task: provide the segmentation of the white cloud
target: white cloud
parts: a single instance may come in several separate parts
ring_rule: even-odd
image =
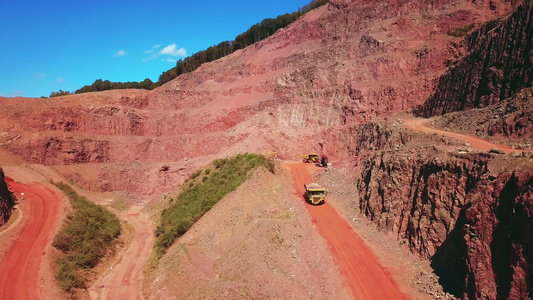
[[[141,60],[144,62],[147,62],[156,59],[160,59],[165,62],[176,63],[177,61],[176,57],[186,57],[187,53],[186,49],[182,48],[178,48],[177,44],[172,44],[165,47],[158,52],[162,45],[156,44],[149,50],[145,50],[144,53],[149,55]],[[165,56],[167,57],[160,57]]]
[[[42,72],[34,72],[32,75],[32,77],[38,78],[42,78],[46,77],[46,74]]]
[[[123,50],[119,50],[118,52],[113,55],[113,57],[119,57],[127,55],[125,54],[127,53]]]
[[[146,54],[150,54],[154,53],[157,49],[161,47],[162,46],[157,44],[153,46],[151,50],[145,50],[144,53]]]
[[[163,55],[178,56],[182,57],[186,57],[187,55],[187,53],[185,49],[183,48],[177,48],[176,44],[171,44],[162,49],[159,53]]]
[[[59,83],[61,83],[65,82],[65,79],[61,77],[59,77],[55,80]]]

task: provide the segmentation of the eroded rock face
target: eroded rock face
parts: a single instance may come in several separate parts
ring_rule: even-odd
[[[530,159],[492,156],[488,154],[460,154],[442,151],[439,147],[415,146],[411,141],[391,149],[388,144],[367,155],[361,164],[362,172],[358,180],[361,212],[380,227],[393,232],[415,252],[431,260],[445,290],[460,298],[525,299],[531,295],[533,264],[533,172],[519,166],[530,164]],[[387,135],[394,141],[401,135],[395,133]],[[363,149],[367,148],[364,141],[359,147]]]
[[[488,23],[472,33],[466,39],[468,54],[453,64],[444,76],[439,79],[438,86],[434,93],[418,110],[418,114],[427,117],[444,114],[449,112],[487,106],[508,98],[527,86],[531,88],[533,77],[533,1],[526,0],[514,10],[510,16],[500,21],[496,20]]]
[[[14,205],[15,204],[13,200],[11,192],[9,190],[5,181],[5,177],[2,169],[0,167],[0,226],[6,223],[11,215],[11,212]]]

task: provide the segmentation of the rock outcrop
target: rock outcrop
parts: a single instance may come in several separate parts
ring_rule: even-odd
[[[466,37],[465,42],[468,50],[468,54],[454,63],[443,77],[439,79],[438,86],[435,91],[417,111],[419,115],[427,117],[444,114],[449,112],[487,106],[508,98],[524,88],[532,86],[533,78],[533,1],[526,0],[514,10],[510,16],[500,20],[495,20],[487,23]]]
[[[0,167],[0,226],[6,223],[11,215],[12,209],[15,203],[12,194],[9,190],[5,181],[5,177],[2,169]]]
[[[379,129],[388,132],[390,139],[382,140],[377,130],[371,131],[365,128],[366,136],[376,135],[376,142],[385,146],[367,154],[360,165],[362,172],[358,182],[361,212],[380,227],[395,233],[399,239],[406,242],[413,251],[430,260],[445,290],[459,298],[480,299],[524,299],[532,295],[533,247],[533,171],[523,166],[531,165],[531,159],[492,155],[483,153],[461,154],[441,150],[438,146],[429,146],[431,138],[436,145],[439,137],[414,134],[409,138],[399,138],[410,134],[394,129]],[[368,149],[368,145],[364,138],[358,149]]]

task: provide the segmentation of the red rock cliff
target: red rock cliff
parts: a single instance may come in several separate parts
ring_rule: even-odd
[[[527,0],[516,8],[509,17],[499,20],[490,21],[467,37],[465,41],[468,49],[468,54],[454,63],[449,69],[445,75],[440,78],[437,89],[418,110],[419,115],[427,117],[443,114],[449,112],[487,106],[510,97],[524,88],[532,86],[533,78],[533,1]]]
[[[437,136],[404,138],[408,132],[380,127],[379,131],[373,131],[377,138],[369,144],[369,137],[373,135],[367,126],[353,132],[365,137],[357,147],[359,154],[365,153],[366,148],[379,146],[361,162],[362,172],[358,181],[361,212],[380,227],[393,232],[415,252],[430,260],[446,291],[460,298],[477,299],[526,299],[532,295],[533,247],[533,172],[519,166],[529,163],[530,159],[492,156],[488,154],[462,154],[441,151]],[[432,143],[438,146],[423,146]],[[429,143],[424,139],[434,139]]]
[[[0,225],[2,225],[6,223],[11,215],[12,208],[14,205],[14,203],[11,192],[9,191],[6,183],[5,180],[4,174],[2,169],[0,167]]]

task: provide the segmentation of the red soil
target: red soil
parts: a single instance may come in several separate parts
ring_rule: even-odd
[[[405,127],[411,129],[424,132],[432,132],[454,138],[469,142],[472,148],[477,150],[484,151],[488,151],[491,149],[498,149],[503,151],[507,154],[515,151],[520,153],[524,151],[515,149],[508,146],[496,144],[484,139],[469,135],[453,132],[440,130],[428,127],[425,123],[429,120],[426,119],[404,119]],[[524,150],[527,151],[531,150]]]
[[[141,292],[142,288],[143,270],[150,256],[154,239],[154,229],[152,224],[147,215],[142,213],[143,206],[134,206],[121,218],[132,226],[135,231],[134,239],[124,254],[120,263],[115,266],[112,271],[105,276],[96,286],[103,285],[105,289],[102,292],[101,299],[132,299],[130,300],[142,299]]]
[[[377,260],[371,251],[365,243],[354,231],[346,221],[337,212],[332,206],[327,203],[319,206],[307,205],[312,221],[317,227],[320,233],[328,243],[332,255],[342,274],[356,299],[405,299],[407,298],[399,289],[397,285],[387,271]],[[303,195],[305,191],[303,185],[312,182],[312,178],[309,172],[307,164],[286,164],[292,173],[296,190],[299,195]]]
[[[39,287],[39,271],[41,262],[45,247],[50,243],[53,231],[56,227],[59,217],[61,201],[54,192],[41,184],[37,183],[31,183],[26,185],[15,182],[11,179],[6,177],[6,181],[11,191],[18,195],[23,192],[25,198],[19,197],[20,201],[26,201],[27,209],[25,212],[24,225],[12,247],[0,263],[0,299],[8,299],[12,300],[21,299],[40,299],[42,296]]]

